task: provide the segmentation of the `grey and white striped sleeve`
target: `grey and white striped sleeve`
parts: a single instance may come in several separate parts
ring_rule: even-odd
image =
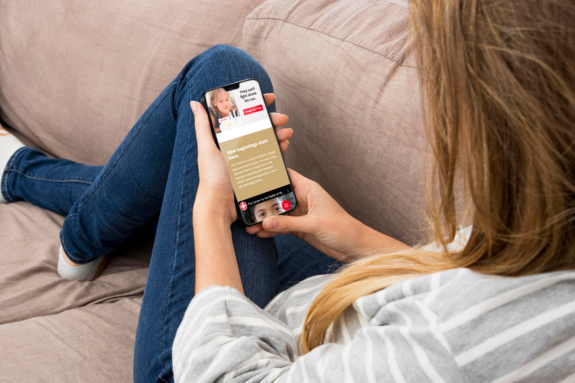
[[[459,382],[464,381],[453,358],[425,323],[408,326],[368,326],[360,328],[351,341],[345,344],[327,343],[302,356],[297,355],[297,341],[289,327],[268,313],[260,309],[235,289],[229,287],[213,286],[201,291],[192,301],[178,330],[173,348],[173,367],[176,382],[388,382],[424,381],[443,382],[448,381]]]

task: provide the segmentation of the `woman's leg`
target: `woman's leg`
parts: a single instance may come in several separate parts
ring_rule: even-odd
[[[61,233],[61,241],[68,257],[75,263],[84,264],[110,252],[127,240],[134,233],[157,217],[161,206],[172,157],[178,113],[175,107],[182,95],[186,77],[191,66],[190,62],[176,78],[160,95],[145,112],[104,167],[91,167],[69,161],[50,159],[38,151],[28,148],[22,148],[13,155],[2,178],[2,191],[8,201],[25,200],[61,214],[67,214]]]
[[[35,149],[24,147],[17,151],[13,156],[3,176],[2,189],[9,202],[26,201],[35,205],[62,215],[67,215],[74,204],[85,192],[102,170],[102,166],[89,166],[62,159],[52,159]],[[282,291],[311,276],[336,270],[343,265],[294,237],[287,235],[275,237],[275,242],[278,253],[279,284]],[[150,232],[154,232],[157,222],[157,218],[149,222]]]
[[[72,207],[86,191],[100,173],[103,167],[99,166],[89,166],[62,159],[51,159],[40,151],[27,147],[23,147],[14,153],[5,170],[2,177],[2,191],[5,198],[8,202],[27,201],[37,206],[66,216]]]
[[[190,62],[144,113],[125,138],[111,158],[78,201],[71,208],[62,228],[61,235],[62,246],[70,259],[77,264],[87,263],[115,249],[159,213],[162,203],[170,169],[178,124],[188,124],[189,96],[187,88],[191,76],[192,68],[204,65],[199,57]],[[222,46],[214,50],[225,50]]]
[[[344,264],[326,255],[294,236],[290,235],[283,235],[275,237],[275,243],[278,255],[277,267],[278,267],[280,291],[283,291],[308,278],[316,275],[325,274],[330,274],[338,270]]]
[[[216,46],[199,55],[188,64],[173,96],[173,109],[176,116],[175,125],[176,136],[162,204],[156,238],[141,310],[136,339],[134,363],[134,377],[136,382],[173,381],[172,373],[171,350],[174,337],[188,305],[194,295],[195,272],[194,243],[192,221],[192,210],[199,181],[197,165],[197,153],[193,115],[189,104],[191,100],[199,101],[202,93],[206,90],[248,78],[259,80],[263,93],[273,92],[271,81],[262,67],[250,56],[239,49],[225,46]],[[263,307],[279,292],[279,278],[276,262],[276,252],[273,240],[263,240],[247,234],[239,222],[232,225],[232,235],[245,293],[252,301]]]

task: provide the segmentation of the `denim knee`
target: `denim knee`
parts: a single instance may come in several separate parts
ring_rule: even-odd
[[[212,69],[226,65],[230,68],[237,68],[248,71],[253,71],[254,75],[262,75],[269,81],[269,76],[261,64],[256,59],[240,48],[228,45],[216,45],[210,48],[209,48],[196,57],[198,59],[203,62]]]
[[[234,46],[222,44],[218,44],[211,47],[201,53],[196,57],[200,57],[204,59],[208,59],[219,56],[224,59],[234,60],[238,60],[248,59],[252,60],[259,65],[257,61],[246,52],[240,48]]]
[[[187,85],[194,88],[191,93],[194,100],[200,101],[201,94],[205,91],[250,78],[257,80],[260,84],[263,93],[273,93],[273,88],[271,80],[267,72],[259,62],[242,49],[233,46],[225,45],[216,45],[204,51],[189,62],[182,71],[180,78],[183,86]],[[275,104],[268,108],[270,112],[275,111]]]

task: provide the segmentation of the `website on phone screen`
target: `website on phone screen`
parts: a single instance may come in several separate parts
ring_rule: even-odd
[[[239,88],[227,91],[222,87],[206,93],[206,101],[219,145],[227,165],[233,187],[244,221],[251,223],[261,222],[267,217],[291,210],[295,205],[295,199],[271,121],[268,115],[263,96],[257,81],[248,80],[239,84]]]

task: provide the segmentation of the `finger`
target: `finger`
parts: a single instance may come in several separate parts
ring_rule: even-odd
[[[198,150],[211,150],[215,147],[215,143],[212,136],[208,116],[203,106],[199,103],[195,101],[191,101],[190,104],[194,115],[196,135]]]
[[[262,224],[261,223],[256,225],[246,227],[246,232],[252,235],[256,235],[260,238],[268,238],[280,235],[280,233],[276,233],[270,232],[263,230]]]
[[[293,129],[289,128],[282,128],[284,129],[280,129],[276,130],[276,135],[278,139],[281,143],[281,141],[289,140],[293,135]]]
[[[264,98],[266,105],[266,106],[270,106],[274,101],[275,99],[275,95],[272,93],[266,93],[268,94],[264,94]]]
[[[287,168],[288,172],[288,174],[293,183],[295,183],[310,182],[311,180],[305,177],[291,168]]]
[[[292,169],[288,168],[288,173],[291,183],[298,198],[308,199],[308,193],[315,189],[318,192],[322,193],[322,188],[316,182],[309,179],[300,174]]]
[[[278,233],[270,232],[264,230],[261,230],[255,235],[259,238],[263,238],[261,239],[267,238],[271,238],[280,235],[282,235],[282,233]]]
[[[286,152],[289,146],[289,141],[287,140],[283,141],[282,141],[279,143],[281,152],[282,154]]]
[[[263,230],[262,226],[261,224],[257,224],[252,226],[247,226],[245,230],[246,230],[246,232],[253,235],[262,230]]]
[[[277,113],[270,113],[272,123],[276,128],[282,126],[286,125],[289,120],[288,116],[283,114]]]
[[[315,230],[315,225],[309,216],[301,216],[297,217],[285,215],[278,216],[266,218],[262,223],[263,230],[275,233],[284,233],[299,232],[313,234]]]

